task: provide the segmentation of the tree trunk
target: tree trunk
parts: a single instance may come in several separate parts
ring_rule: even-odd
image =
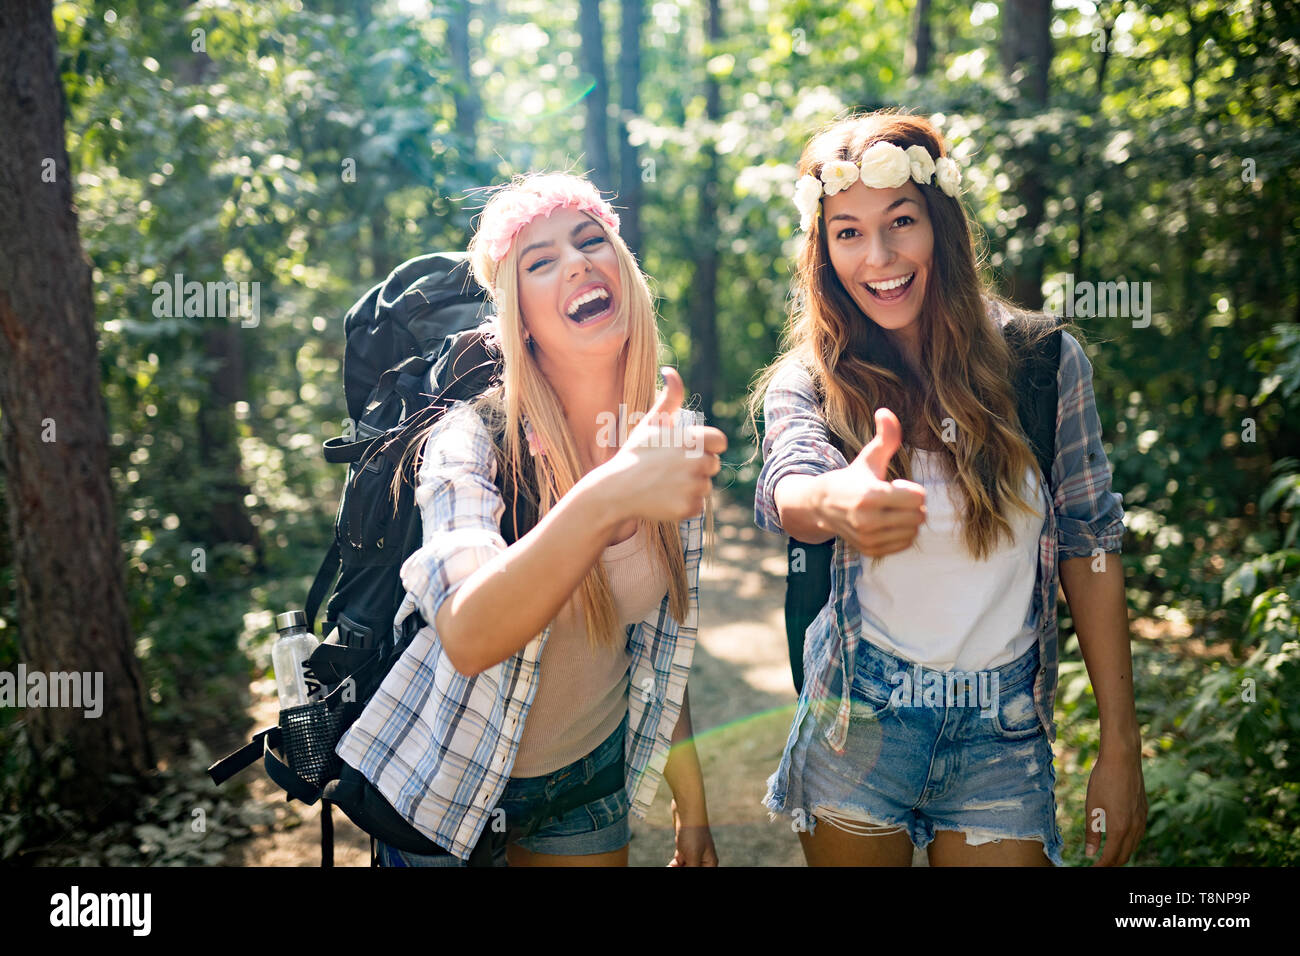
[[[1047,104],[1049,72],[1052,52],[1050,31],[1051,19],[1051,0],[1003,0],[1000,53],[1003,70],[1009,78],[1019,66],[1026,71],[1016,85],[1019,92],[1040,109]]]
[[[256,525],[252,521],[244,501],[252,488],[241,479],[242,464],[234,407],[235,402],[245,399],[245,359],[240,325],[231,325],[232,319],[209,317],[203,320],[202,346],[204,357],[213,369],[207,382],[208,393],[195,419],[199,441],[198,460],[208,480],[208,494],[201,515],[186,521],[187,533],[210,545],[229,543],[252,546],[259,570],[263,565],[264,547]],[[171,69],[179,85],[193,86],[215,81],[220,72],[218,64],[205,52],[193,52],[177,59]],[[209,256],[191,256],[188,262],[178,263],[179,271],[187,275],[220,260],[220,252],[208,245],[203,250]],[[196,0],[188,0],[186,6],[192,6]]]
[[[620,120],[619,124],[620,194],[619,198],[622,237],[632,251],[637,254],[641,245],[641,224],[640,209],[643,199],[641,172],[638,162],[638,150],[629,141],[628,122],[640,112],[639,89],[641,78],[641,33],[644,16],[644,0],[623,0],[620,33]]]
[[[141,672],[134,654],[123,584],[123,563],[109,473],[107,416],[102,395],[90,270],[79,240],[63,126],[65,102],[57,71],[56,43],[50,2],[16,0],[0,6],[0,134],[7,146],[0,154],[0,419],[19,622],[19,645],[27,672],[87,672],[101,674],[98,718],[86,717],[86,707],[28,707],[25,717],[37,753],[57,744],[74,756],[77,785],[59,790],[59,805],[89,812],[119,813],[131,799],[124,789],[109,784],[112,773],[139,777],[155,763],[146,727]],[[93,678],[82,689],[95,694]]]
[[[1035,111],[1046,108],[1052,50],[1050,31],[1051,17],[1051,0],[1003,0],[1000,52],[1004,72],[1015,84],[1024,102]],[[1045,144],[1040,140],[1032,144],[1023,157],[1024,171],[1014,187],[1014,198],[1025,206],[1027,212],[1018,220],[1017,231],[1025,243],[1019,260],[1008,268],[1008,296],[1027,309],[1042,309],[1043,248],[1035,243],[1035,235],[1043,221],[1047,187],[1040,172],[1047,160]]]
[[[698,263],[692,288],[689,319],[692,355],[691,380],[685,384],[701,395],[700,409],[710,421],[714,416],[714,404],[719,368],[717,320],[717,280],[719,267],[718,200],[720,164],[710,130],[701,151],[704,158],[704,175],[700,188],[696,231]],[[721,38],[721,14],[719,0],[708,0],[706,8],[706,61],[713,55]],[[717,78],[706,72],[705,86],[707,119],[712,126],[721,119],[720,87]]]
[[[4,616],[7,620],[13,615],[6,612],[15,597],[9,578],[13,568],[13,560],[11,550],[11,538],[8,520],[8,505],[7,482],[4,472],[5,456],[0,452],[0,616]],[[0,639],[0,660],[5,660],[3,653],[6,641]]]
[[[1104,94],[1105,81],[1110,58],[1117,13],[1113,3],[1104,14],[1101,39],[1098,64],[1094,97],[1100,113],[1100,102]],[[1075,213],[1077,237],[1076,252],[1073,263],[1073,274],[1082,279],[1085,274],[1088,233],[1086,191],[1080,191]],[[1081,177],[1080,182],[1088,182],[1087,168],[1091,161],[1092,155],[1091,150],[1085,149],[1079,158]],[[1080,137],[1091,145],[1096,139],[1095,134]]]
[[[912,37],[906,53],[906,64],[912,76],[923,77],[929,74],[933,53],[933,39],[930,21],[931,0],[918,0],[914,11]]]
[[[244,502],[251,489],[240,477],[242,464],[233,404],[247,396],[241,334],[247,334],[236,321],[208,318],[203,333],[204,356],[215,364],[207,383],[207,396],[197,415],[200,466],[209,481],[205,514],[189,527],[199,540],[213,544],[224,543],[247,544],[254,548],[257,568],[262,567],[264,549],[257,527],[252,522]]]
[[[369,214],[370,239],[369,250],[374,281],[382,280],[396,263],[390,261],[387,230],[388,215],[382,194],[374,197],[376,204]]]
[[[469,29],[471,0],[454,0],[447,22],[448,32],[448,44],[458,83],[454,93],[457,135],[462,141],[462,155],[470,165],[476,162],[476,132],[480,110],[480,104],[472,74]]]
[[[603,52],[603,29],[600,16],[599,0],[581,0],[579,18],[581,45],[582,68],[594,80],[594,86],[586,98],[586,140],[587,162],[591,170],[589,178],[602,190],[611,190],[613,185],[609,144],[608,121],[608,81]]]
[[[1192,150],[1184,149],[1182,157],[1182,191],[1186,226],[1180,238],[1184,267],[1182,271],[1183,314],[1191,320],[1183,341],[1198,357],[1199,368],[1194,373],[1194,383],[1189,386],[1200,391],[1202,413],[1211,419],[1216,413],[1217,388],[1209,384],[1217,380],[1207,349],[1210,332],[1204,317],[1205,301],[1202,293],[1198,261],[1204,246],[1200,237],[1200,221],[1195,193],[1198,172],[1196,155]],[[1187,46],[1189,72],[1187,84],[1188,106],[1192,121],[1200,128],[1197,103],[1197,83],[1199,76],[1199,50],[1204,38],[1206,22],[1196,19],[1194,4],[1189,2],[1185,8],[1188,23]]]

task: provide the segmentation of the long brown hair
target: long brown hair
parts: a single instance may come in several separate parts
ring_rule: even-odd
[[[940,440],[942,467],[960,489],[965,504],[964,532],[968,550],[977,560],[990,556],[999,538],[1013,533],[1006,516],[1008,505],[1033,514],[1039,513],[1023,496],[1024,474],[1036,462],[1019,422],[1013,387],[1016,359],[989,311],[1004,308],[1030,329],[1030,342],[1051,333],[1052,323],[1036,320],[993,292],[980,274],[972,229],[962,204],[935,186],[918,183],[935,235],[931,266],[918,318],[922,377],[914,372],[886,331],[864,314],[841,282],[831,263],[823,214],[820,210],[806,235],[799,255],[790,320],[780,357],[758,377],[749,403],[752,422],[761,413],[764,395],[773,378],[793,362],[807,369],[822,400],[822,412],[832,439],[849,461],[874,437],[874,410],[886,406],[898,416],[904,441],[890,462],[886,479],[911,479],[912,448],[909,436],[930,435]],[[799,159],[798,174],[819,177],[825,164],[841,159],[859,164],[866,149],[878,141],[925,148],[934,160],[948,153],[941,135],[926,118],[887,109],[834,122],[813,136]]]

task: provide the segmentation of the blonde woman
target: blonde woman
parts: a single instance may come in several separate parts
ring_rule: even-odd
[[[1050,475],[1043,476],[1019,423],[1012,383],[1014,356],[1001,334],[1013,310],[979,283],[970,228],[959,198],[960,171],[933,125],[921,117],[882,112],[836,122],[811,139],[800,158],[795,197],[805,228],[788,349],[761,378],[754,403],[763,407],[766,431],[755,505],[758,525],[814,545],[834,538],[831,600],[806,632],[805,681],[785,751],[764,800],[770,812],[795,822],[809,865],[909,865],[915,848],[925,848],[932,865],[1061,865],[1061,836],[1056,824],[1052,746],[1057,665],[1056,577],[1058,568],[1100,710],[1102,743],[1087,795],[1089,854],[1106,834],[1102,864],[1125,863],[1144,832],[1146,813],[1120,551],[1123,532],[1121,498],[1112,491],[1086,356],[1073,335],[1061,333],[1055,453]]]
[[[565,173],[519,177],[488,200],[470,248],[474,275],[496,304],[495,337],[503,358],[502,384],[471,405],[456,406],[431,428],[422,453],[417,490],[425,544],[402,565],[402,581],[408,592],[397,622],[418,607],[425,625],[341,743],[337,752],[370,780],[401,815],[448,853],[424,857],[379,845],[381,866],[461,865],[497,821],[527,818],[543,823],[535,832],[513,841],[497,864],[626,866],[629,812],[645,817],[662,775],[672,789],[677,851],[670,865],[716,865],[700,768],[693,746],[686,685],[695,645],[703,512],[727,439],[681,410],[683,383],[672,369],[664,369],[666,388],[655,397],[655,362],[660,343],[648,284],[618,233],[618,217],[590,183]],[[508,548],[498,530],[506,507],[496,483],[498,468],[506,469],[513,487],[532,501],[540,520]],[[613,764],[624,771],[618,792],[556,814],[551,809]]]

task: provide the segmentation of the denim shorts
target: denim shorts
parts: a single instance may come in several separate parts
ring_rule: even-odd
[[[1053,865],[1062,866],[1062,840],[1055,818],[1053,750],[1034,708],[1033,684],[1040,660],[1037,644],[1014,662],[982,672],[933,671],[892,655],[864,640],[858,644],[854,677],[850,688],[851,712],[845,753],[836,753],[823,735],[828,725],[815,718],[816,707],[806,717],[792,753],[787,807],[803,808],[811,832],[820,813],[823,822],[857,833],[864,826],[896,825],[907,831],[915,847],[925,849],[939,829],[963,832],[969,845],[1011,840],[1038,840]]]
[[[516,844],[533,853],[570,856],[593,855],[615,851],[627,845],[630,839],[629,814],[630,806],[625,786],[614,793],[574,808],[560,817],[547,818],[532,835],[518,840]],[[597,772],[616,762],[622,767],[625,758],[625,738],[628,720],[626,714],[618,728],[589,754],[550,774],[536,777],[510,778],[498,805],[510,821],[527,819],[565,793],[590,782]],[[465,866],[466,862],[452,854],[426,855],[409,853],[375,841],[378,866]],[[497,866],[507,866],[503,849],[492,862]]]

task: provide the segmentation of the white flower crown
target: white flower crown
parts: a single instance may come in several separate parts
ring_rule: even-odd
[[[830,162],[823,166],[820,179],[810,174],[804,175],[796,182],[793,199],[801,217],[800,228],[807,232],[817,214],[822,195],[832,196],[859,180],[871,188],[895,188],[902,185],[910,177],[919,184],[935,185],[950,197],[956,197],[960,189],[961,173],[956,163],[949,157],[932,158],[927,149],[919,145],[908,146],[906,150],[893,143],[881,141],[866,149],[860,164],[842,160]]]

